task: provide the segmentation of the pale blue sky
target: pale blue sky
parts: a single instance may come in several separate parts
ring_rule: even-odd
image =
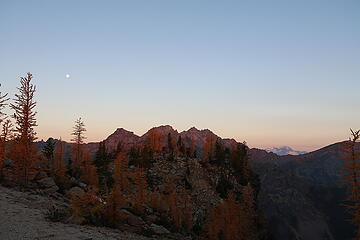
[[[180,131],[195,126],[199,128],[209,128],[222,137],[231,137],[257,147],[289,145],[300,150],[310,150],[347,138],[349,127],[360,128],[360,13],[360,1],[203,1],[148,0],[110,1],[30,1],[0,0],[0,75],[1,91],[9,92],[13,96],[19,83],[19,77],[31,70],[38,89],[38,138],[59,137],[68,140],[74,120],[79,116],[83,117],[88,129],[88,141],[102,140],[118,127],[124,127],[140,135],[153,126],[164,124],[170,124]],[[65,78],[65,74],[71,74],[70,80]]]

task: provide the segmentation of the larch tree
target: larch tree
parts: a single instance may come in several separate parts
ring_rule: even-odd
[[[9,141],[13,139],[13,124],[12,124],[10,119],[6,119],[3,124],[2,126],[2,130],[0,138],[0,180],[3,176],[3,169],[5,166],[5,160],[8,154],[7,145]]]
[[[167,138],[167,149],[169,154],[168,159],[169,160],[171,161],[174,160],[174,154],[175,150],[173,142],[173,138],[171,134],[172,133],[168,133]]]
[[[125,153],[119,152],[115,160],[114,172],[113,174],[114,184],[113,189],[111,193],[107,195],[105,213],[109,226],[117,227],[121,221],[125,218],[124,214],[121,210],[128,202],[124,195],[129,191],[129,184],[127,180],[127,169],[128,161],[127,157]]]
[[[207,238],[211,240],[244,240],[257,239],[255,221],[255,207],[253,195],[253,191],[250,185],[243,187],[242,194],[242,202],[239,202],[236,198],[236,194],[230,191],[226,199],[225,199],[209,213],[208,220],[205,225],[205,229],[207,234]]]
[[[13,134],[14,128],[13,130],[13,125],[10,119],[6,119],[3,124],[2,127],[1,137],[2,139],[5,143],[13,139]]]
[[[18,176],[20,184],[24,186],[28,186],[29,179],[35,175],[37,169],[36,162],[38,158],[38,152],[35,145],[33,143],[36,138],[36,133],[33,127],[37,126],[35,118],[36,114],[35,110],[36,104],[34,100],[34,96],[36,88],[31,81],[33,77],[31,73],[28,73],[26,77],[21,77],[20,83],[21,85],[18,89],[20,93],[15,94],[14,103],[10,104],[10,106],[15,112],[13,116],[16,123],[15,134],[16,132],[16,139],[15,144],[13,147],[12,161],[14,162],[16,175]]]
[[[161,143],[162,136],[160,132],[156,129],[154,128],[150,130],[147,137],[149,142],[150,148],[152,151],[156,152],[160,152],[162,150]]]
[[[83,148],[84,140],[86,139],[85,134],[86,130],[85,125],[81,117],[75,121],[75,125],[73,128],[73,132],[70,134],[74,137],[70,140],[73,142],[73,146],[72,150],[73,154],[72,163],[72,171],[75,176],[79,177],[80,171],[80,165],[82,161],[83,155]]]
[[[80,167],[81,175],[80,179],[86,183],[86,184],[90,185],[95,188],[98,188],[98,185],[99,181],[97,173],[96,168],[93,164],[93,161],[90,154],[89,150],[84,148],[83,151],[83,156],[81,164],[80,162]]]
[[[120,152],[117,156],[115,160],[114,172],[113,174],[114,184],[114,188],[117,187],[122,192],[126,193],[126,194],[130,192],[130,187],[128,179],[128,158],[126,154],[122,152]]]
[[[360,138],[360,130],[354,131],[350,129],[351,133],[351,137],[350,137],[349,141],[345,142],[345,158],[344,169],[345,175],[343,181],[347,184],[347,188],[348,194],[346,208],[347,206],[349,213],[354,217],[350,220],[356,228],[356,235],[355,239],[360,239],[360,183],[359,185],[360,177],[360,154],[359,147],[357,144]]]
[[[181,221],[182,223],[180,208],[178,204],[178,195],[176,191],[176,187],[173,187],[173,188],[169,195],[167,195],[167,202],[169,206],[168,214],[171,219],[173,222],[176,228],[180,228],[181,226]]]
[[[0,179],[2,178],[3,172],[3,168],[5,165],[4,161],[5,159],[5,148],[6,138],[2,137],[1,137],[0,142]],[[3,95],[0,91],[0,124],[5,120],[6,116],[6,115],[3,111],[5,107],[7,104],[6,102],[10,99],[8,98],[7,97],[7,93]],[[8,120],[7,119],[3,125],[3,126],[7,126],[4,124],[7,124]]]
[[[249,183],[248,184],[248,185],[244,187],[243,188],[241,192],[242,194],[242,200],[240,204],[240,209],[241,213],[240,218],[240,225],[235,227],[239,228],[242,239],[256,239],[256,217],[255,200],[254,191]]]
[[[54,153],[54,167],[55,179],[58,183],[62,183],[63,184],[66,180],[66,169],[64,165],[64,142],[63,144],[61,137],[60,140],[56,142]]]
[[[75,195],[72,195],[70,199],[70,211],[72,215],[84,218],[86,221],[86,223],[97,224],[99,224],[100,219],[97,217],[102,216],[102,215],[104,211],[105,205],[101,200],[101,199],[97,194],[97,189],[90,186],[86,189],[83,193]]]
[[[147,191],[148,185],[145,171],[141,168],[139,168],[135,170],[135,176],[134,178],[136,187],[136,191],[134,201],[134,209],[140,213],[142,213],[144,210],[144,206],[147,199],[148,193]]]
[[[207,136],[204,144],[203,157],[206,162],[211,161],[213,160],[214,156],[215,147],[216,137],[212,134],[208,134]]]

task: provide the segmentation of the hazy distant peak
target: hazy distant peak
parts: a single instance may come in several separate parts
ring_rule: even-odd
[[[280,147],[275,147],[264,149],[268,152],[271,152],[276,154],[280,156],[287,155],[299,155],[308,153],[305,151],[301,151],[295,150],[288,146],[282,146]]]

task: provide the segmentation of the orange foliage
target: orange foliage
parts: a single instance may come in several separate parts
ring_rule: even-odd
[[[155,152],[160,152],[162,149],[161,143],[162,137],[161,133],[156,129],[154,128],[150,130],[147,137],[150,149],[154,151]]]
[[[98,187],[98,177],[96,169],[94,165],[93,166],[93,161],[88,150],[86,149],[83,150],[83,154],[82,161],[80,167],[81,175],[80,179],[89,185],[93,186],[94,187]]]
[[[16,122],[16,127],[15,131],[17,135],[17,138],[12,150],[12,160],[15,166],[15,171],[20,183],[25,186],[27,186],[29,181],[35,173],[37,167],[35,162],[38,158],[38,153],[36,148],[33,143],[36,138],[36,133],[33,128],[37,126],[35,117],[36,113],[34,110],[36,103],[33,99],[36,87],[31,82],[32,78],[32,74],[28,72],[27,77],[22,77],[20,81],[21,85],[18,89],[20,93],[15,95],[14,103],[9,105],[15,112],[13,116]]]
[[[130,191],[130,187],[128,179],[128,158],[126,154],[122,152],[119,152],[115,161],[114,171],[113,175],[114,183],[114,187],[118,187],[118,188],[120,192],[129,193]]]
[[[359,184],[360,178],[360,152],[356,145],[357,142],[360,138],[360,130],[356,131],[351,130],[351,138],[345,144],[345,152],[346,156],[345,158],[344,169],[345,175],[343,179],[344,183],[347,184],[348,189],[348,195],[347,200],[350,202],[346,205],[350,213],[353,217],[351,220],[354,226],[356,226],[356,239],[360,239],[360,182]]]
[[[211,134],[208,134],[206,138],[206,140],[204,146],[204,150],[203,157],[205,161],[211,161],[214,156],[214,146],[216,141],[216,137]]]
[[[3,174],[3,169],[5,165],[5,161],[4,163],[5,157],[5,144],[3,140],[1,138],[0,140],[0,179],[2,178]]]
[[[155,189],[155,191],[151,192],[150,196],[149,194],[149,199],[148,203],[151,208],[162,214],[164,214],[167,210],[168,212],[168,205],[167,200],[164,195],[160,193],[158,189]]]
[[[118,226],[118,224],[126,218],[125,214],[121,210],[126,204],[127,206],[128,201],[125,197],[125,192],[130,192],[127,176],[127,169],[128,161],[127,157],[125,153],[120,152],[115,160],[115,167],[113,175],[114,183],[113,191],[107,196],[106,201],[106,206],[104,214],[108,222],[111,226]]]
[[[224,200],[209,214],[208,221],[205,227],[207,233],[208,239],[213,240],[233,240],[237,239],[242,240],[256,239],[255,225],[254,218],[255,217],[252,190],[250,186],[245,186],[243,192],[243,199],[242,203],[237,202],[234,193],[232,192],[229,193],[227,198]]]
[[[79,195],[74,195],[70,200],[70,210],[72,214],[72,215],[82,217],[86,219],[90,222],[92,221],[90,220],[101,214],[104,210],[105,205],[101,202],[101,199],[97,196],[97,192],[96,188],[91,188],[90,186],[83,194]]]
[[[192,204],[190,196],[184,188],[177,189],[175,184],[172,180],[165,186],[164,193],[166,194],[158,194],[152,193],[151,201],[151,205],[161,212],[164,216],[166,214],[171,220],[174,224],[177,229],[190,229],[192,225]]]
[[[109,194],[108,194],[106,198],[106,202],[104,211],[104,215],[109,225],[114,227],[118,227],[121,222],[126,219],[126,215],[120,210],[127,205],[127,201],[120,189],[119,185],[115,184],[113,191]]]
[[[144,210],[144,205],[147,199],[148,194],[147,193],[148,184],[147,183],[146,175],[143,169],[141,168],[135,170],[135,177],[136,192],[134,202],[134,209],[139,212],[143,212]]]

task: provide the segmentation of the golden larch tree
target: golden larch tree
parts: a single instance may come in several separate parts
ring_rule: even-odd
[[[160,152],[162,149],[161,143],[162,137],[161,133],[156,129],[154,128],[150,130],[147,137],[148,139],[149,145],[151,150],[155,152]]]
[[[84,218],[85,218],[87,224],[88,223],[98,224],[98,217],[102,215],[104,211],[105,205],[101,200],[101,199],[97,194],[97,189],[90,186],[81,194],[73,195],[70,200],[70,211],[72,215],[77,216]]]
[[[96,169],[96,168],[93,163],[93,160],[88,149],[86,148],[83,149],[83,154],[82,161],[80,164],[81,177],[79,178],[87,184],[92,186],[93,187],[98,188],[98,175]]]
[[[114,227],[118,227],[121,222],[126,218],[125,214],[120,210],[129,202],[125,197],[125,192],[129,192],[129,184],[127,178],[127,170],[128,160],[126,154],[122,152],[119,152],[115,160],[114,170],[113,174],[114,184],[112,192],[107,195],[106,202],[106,207],[104,213],[109,225]]]
[[[236,200],[236,196],[234,192],[229,192],[227,198],[221,201],[218,206],[209,213],[208,220],[205,225],[205,229],[207,234],[207,238],[211,240],[245,240],[256,239],[255,223],[254,221],[255,213],[253,196],[253,192],[249,184],[242,190],[243,199],[241,203]]]
[[[140,213],[142,213],[144,210],[144,206],[148,196],[147,188],[148,188],[147,178],[144,169],[140,168],[139,168],[135,170],[135,174],[134,178],[136,187],[136,191],[134,201],[134,209]]]
[[[242,239],[256,239],[256,224],[255,220],[257,215],[256,214],[255,204],[254,191],[250,184],[249,183],[241,190],[242,196],[242,200],[240,204],[240,213],[241,211],[240,220],[240,225],[238,226],[233,226],[239,228]]]
[[[344,182],[347,186],[347,190],[348,194],[346,207],[347,207],[349,212],[352,216],[351,221],[356,228],[356,237],[353,239],[360,239],[360,191],[359,187],[360,187],[359,181],[360,173],[360,154],[359,147],[357,143],[360,137],[360,130],[354,131],[350,128],[351,134],[350,140],[344,143],[344,150],[345,154],[344,171],[345,175],[343,179]]]
[[[2,136],[0,140],[0,179],[2,178],[3,174],[3,168],[5,165],[4,161],[5,159],[5,145],[7,138],[5,138]],[[0,91],[0,124],[5,121],[6,115],[3,111],[5,107],[7,104],[6,102],[10,99],[8,98],[7,97],[7,93],[3,95]],[[7,120],[3,125],[4,126],[6,126],[8,121],[10,121],[11,120]],[[1,87],[1,83],[0,85]]]
[[[216,138],[213,134],[208,134],[205,141],[203,151],[203,158],[205,161],[209,161],[213,160],[214,156],[214,154]]]
[[[15,94],[14,103],[10,104],[10,106],[15,112],[13,116],[16,123],[15,134],[16,132],[16,137],[12,152],[12,160],[15,166],[15,171],[20,183],[24,186],[27,186],[30,179],[36,174],[37,166],[36,162],[38,158],[38,151],[33,143],[36,138],[36,133],[33,128],[37,126],[36,121],[34,108],[36,107],[36,103],[34,100],[34,96],[36,88],[31,82],[33,77],[31,73],[28,73],[26,77],[21,77],[21,85],[18,89],[20,93]]]

